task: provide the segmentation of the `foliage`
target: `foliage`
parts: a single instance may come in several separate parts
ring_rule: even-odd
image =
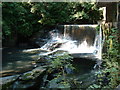
[[[65,76],[65,69],[67,68],[74,69],[71,63],[73,58],[73,57],[68,54],[69,53],[64,53],[63,55],[59,55],[52,57],[50,61],[51,61],[50,68],[51,69],[57,70],[60,71],[60,74],[62,70],[62,76],[64,74]]]
[[[120,59],[119,50],[118,52],[119,48],[120,44],[119,45],[118,38],[118,29],[114,28],[111,28],[111,29],[108,36],[106,41],[107,45],[107,52],[108,53],[104,54],[104,60],[106,60],[106,65],[107,65],[105,70],[103,71],[105,72],[109,72],[110,74],[110,80],[109,87],[111,88],[115,88],[118,84],[119,81],[120,83],[120,78],[119,73],[120,69],[119,68],[119,63],[118,62]]]
[[[90,86],[89,88],[102,88],[100,89],[109,88],[116,88],[117,86],[117,84],[118,86],[120,82],[120,78],[119,71],[120,71],[119,67],[119,63],[118,63],[120,59],[119,51],[118,50],[120,49],[118,49],[120,45],[118,42],[118,29],[114,28],[109,29],[111,30],[108,29],[104,31],[104,33],[106,36],[106,40],[105,45],[106,43],[107,52],[105,53],[103,53],[103,62],[104,62],[103,64],[104,68],[99,72],[102,72],[97,74],[98,79],[98,83]]]
[[[85,3],[74,3],[75,11],[73,16],[74,18],[72,19],[80,21],[76,23],[78,23],[82,21],[82,23],[88,23],[86,24],[91,23],[97,23],[97,21],[103,18],[102,15],[102,11],[98,10],[100,9],[94,4],[96,3],[89,3],[83,2]]]
[[[61,3],[51,2],[53,3],[49,2],[51,3],[32,3],[31,6],[32,4],[31,12],[34,13],[40,13],[38,14],[42,17],[41,18],[38,22],[44,25],[53,25],[61,23],[69,22],[70,17],[71,13],[71,11],[70,6],[66,3]]]
[[[55,77],[51,78],[53,79],[49,81],[50,86],[52,87],[61,88],[70,87],[70,85],[69,81],[66,77],[66,76],[68,73],[67,74],[66,69],[73,70],[74,68],[72,65],[72,59],[74,58],[67,53],[61,54],[56,53],[58,54],[52,55],[52,56],[49,60],[49,67],[48,72],[47,70],[48,75],[54,73],[53,76]],[[54,86],[54,85],[58,85],[59,86]]]
[[[41,2],[37,3],[33,2],[29,3],[25,2],[16,2],[12,3],[4,2],[2,4],[2,10],[3,18],[2,22],[3,28],[3,39],[7,40],[10,38],[12,38],[13,40],[14,37],[21,38],[27,37],[28,38],[34,34],[36,32],[37,32],[47,26],[54,26],[60,24],[68,24],[73,23],[71,24],[88,23],[96,23],[97,21],[97,20],[101,19],[101,11],[99,11],[99,9],[95,4],[91,3],[84,3],[66,2],[45,2]]]
[[[51,25],[69,23],[67,24],[71,23],[73,24],[76,23],[96,23],[97,21],[98,20],[102,18],[101,16],[101,12],[98,7],[95,6],[97,5],[90,3],[82,3],[64,2],[56,3],[58,2],[53,2],[51,3],[31,3],[32,6],[31,11],[34,13],[39,13],[40,16],[41,14],[41,20],[40,18],[39,23],[43,24],[44,25]]]
[[[33,14],[30,12],[30,8],[31,6],[27,3],[19,3],[13,2],[15,3],[10,2],[12,3],[3,3],[2,6],[3,13],[2,11],[3,19],[2,23],[3,27],[3,39],[4,39],[8,38],[6,39],[17,37],[19,35],[23,36],[24,37],[28,37],[32,35],[34,33],[32,32],[38,31],[38,29],[40,26],[38,22],[37,21],[39,20],[39,16],[37,14]]]

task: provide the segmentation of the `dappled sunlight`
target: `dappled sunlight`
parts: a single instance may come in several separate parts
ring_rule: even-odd
[[[29,90],[29,89],[33,90],[56,89],[66,89],[70,90],[75,89],[87,89],[85,90],[94,89],[114,89],[116,90],[120,88],[120,72],[119,74],[120,69],[119,64],[120,54],[119,56],[120,50],[119,40],[120,18],[120,2],[95,2],[95,0],[89,0],[92,2],[89,2],[82,0],[78,2],[72,2],[72,0],[69,2],[55,2],[58,0],[52,0],[53,2],[43,2],[45,0],[41,0],[42,2],[32,2],[29,0],[28,2],[12,3],[3,2],[0,4],[2,8],[2,15],[3,17],[1,23],[3,27],[3,31],[0,35],[2,36],[2,47],[0,48],[2,51],[2,64],[1,62],[2,67],[0,73],[0,85],[2,85],[2,90],[9,90],[14,89],[12,90],[22,89]]]
[[[41,50],[39,49],[41,48],[36,48],[34,49],[28,49],[22,50],[22,52],[27,53],[35,53]]]
[[[38,52],[38,49],[30,50],[32,49],[29,50],[30,49],[26,49],[20,50],[22,49],[18,50],[20,49],[14,49],[13,51],[12,47],[10,50],[10,47],[8,52],[8,48],[6,52],[6,49],[3,49],[3,53],[4,53],[3,57],[2,70],[0,73],[4,76],[11,75],[18,73],[20,73],[26,71],[30,69],[33,69],[34,65],[33,65],[32,61],[36,60],[39,56],[35,54]],[[27,53],[26,50],[28,50],[28,51]],[[34,51],[36,52],[33,52]]]

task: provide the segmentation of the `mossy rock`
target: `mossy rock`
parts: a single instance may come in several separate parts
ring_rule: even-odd
[[[40,76],[40,75],[47,69],[42,67],[38,67],[36,68],[31,71],[24,73],[20,78],[20,80],[26,81],[27,80],[33,80]]]
[[[33,79],[33,75],[32,71],[30,71],[25,73],[19,78],[22,80],[26,80],[24,81],[29,80]]]
[[[6,90],[8,88],[17,80],[20,75],[15,75],[13,76],[9,76],[0,78],[1,83],[0,83],[2,87],[2,90]]]
[[[63,78],[64,80],[64,77],[62,75],[61,77],[55,78],[50,81],[49,82],[47,86],[49,88],[65,88],[63,89],[67,88],[67,90],[71,89],[70,88],[70,84],[68,82],[64,82]]]

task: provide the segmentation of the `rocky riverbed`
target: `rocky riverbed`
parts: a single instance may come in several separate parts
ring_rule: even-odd
[[[94,65],[96,64],[96,61],[90,59],[80,58],[74,58],[70,56],[67,52],[63,51],[58,51],[51,53],[48,55],[43,55],[42,53],[48,52],[46,51],[41,50],[38,48],[36,49],[18,49],[20,50],[11,49],[14,51],[8,50],[7,52],[3,59],[6,60],[6,64],[5,61],[3,63],[3,67],[2,76],[0,79],[2,87],[2,90],[7,90],[14,89],[12,90],[24,89],[22,90],[30,89],[35,90],[51,88],[60,88],[58,89],[65,88],[69,88],[67,89],[76,88],[87,88],[92,84],[96,83],[97,82],[97,78],[96,73],[99,73],[99,69],[94,69]],[[3,71],[11,69],[12,70],[6,73]],[[30,65],[30,67],[25,67],[28,65]],[[6,69],[7,66],[9,66],[10,67]],[[17,62],[22,62],[20,63],[15,63]],[[15,72],[18,70],[20,72]],[[20,67],[22,68],[17,68]]]

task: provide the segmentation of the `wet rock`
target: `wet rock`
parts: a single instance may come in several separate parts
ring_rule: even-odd
[[[23,89],[35,88],[39,88],[35,86],[40,83],[44,73],[46,70],[46,68],[44,67],[38,67],[36,68],[31,71],[27,72],[20,76],[22,77],[19,77],[19,80],[14,83],[12,88],[17,89],[19,88],[25,90]]]
[[[48,59],[48,57],[43,57],[45,56],[41,57],[43,56],[39,57],[36,61],[38,63],[46,63]]]
[[[3,81],[1,82],[0,83],[2,85],[4,85],[15,81],[20,75],[16,75],[12,76],[9,76],[0,78],[0,81]]]
[[[115,90],[120,90],[120,85],[118,85]]]
[[[23,81],[30,80],[34,80],[35,79],[40,75],[47,69],[42,67],[38,67],[36,68],[31,71],[24,73],[20,78],[20,80],[25,80]]]
[[[53,43],[53,45],[49,48],[51,51],[57,48],[61,48],[59,47],[64,43]]]
[[[18,79],[23,80],[29,80],[35,78],[33,77],[33,73],[34,72],[30,71],[25,73]]]
[[[65,88],[69,89],[70,88],[70,84],[66,82],[64,82],[63,78],[65,77],[58,77],[60,78],[55,78],[50,81],[49,82],[47,86],[47,88]]]
[[[39,83],[42,82],[39,80],[41,80],[43,76],[45,71],[46,71],[46,67],[45,66],[41,67],[38,67],[32,70],[33,71],[29,71],[25,73],[24,73],[21,75],[17,75],[5,77],[0,78],[0,81],[3,81],[1,82],[0,83],[1,86],[2,84],[2,89],[5,90],[9,90],[14,89],[14,90],[18,89],[22,89],[22,90],[34,87]]]
[[[16,75],[12,76],[9,76],[0,78],[0,86],[1,84],[3,89],[9,88],[11,84],[12,84],[17,80],[20,75]]]
[[[33,82],[28,82],[26,83],[22,81],[18,81],[16,82],[15,82],[12,88],[15,89],[22,89],[23,90],[34,86],[35,84],[34,80]]]

